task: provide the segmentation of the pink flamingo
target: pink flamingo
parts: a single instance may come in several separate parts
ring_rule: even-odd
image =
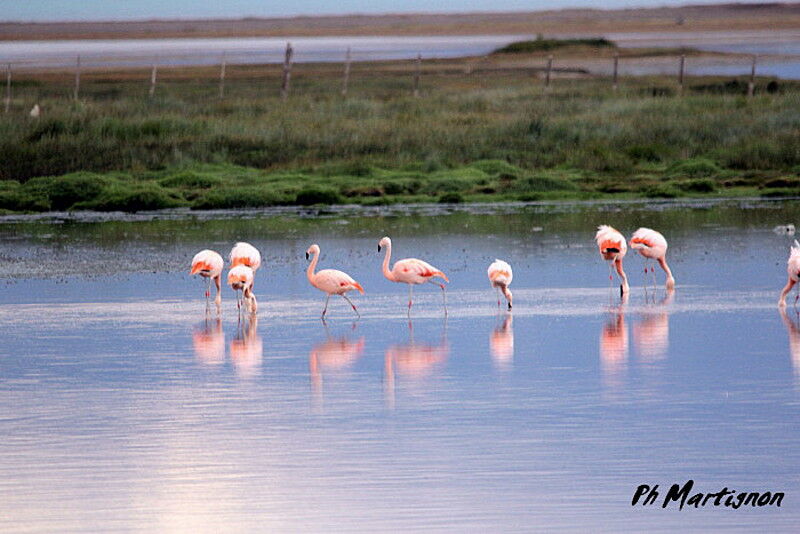
[[[508,304],[508,310],[512,310],[512,293],[508,288],[513,278],[513,273],[509,264],[502,260],[496,259],[489,267],[487,273],[491,286],[498,289],[506,297]],[[501,302],[498,294],[498,308]]]
[[[378,247],[379,253],[383,247],[386,251],[382,267],[383,274],[390,281],[401,283],[405,283],[409,285],[409,294],[408,311],[409,315],[412,306],[413,292],[413,286],[427,282],[437,285],[442,289],[443,293],[445,316],[447,312],[446,292],[444,284],[434,281],[433,278],[441,278],[446,282],[450,282],[446,275],[441,271],[424,261],[413,258],[397,260],[390,271],[389,267],[392,243],[390,237],[383,237],[380,241]]]
[[[316,244],[312,244],[306,252],[306,260],[313,256],[307,270],[307,277],[311,285],[327,294],[325,305],[322,314],[323,320],[326,314],[330,295],[337,295],[342,296],[349,304],[360,319],[360,314],[355,306],[346,295],[347,291],[358,290],[361,294],[365,294],[362,286],[347,274],[341,271],[332,269],[325,269],[315,273],[314,271],[318,263],[320,252],[320,247]]]
[[[788,278],[786,286],[782,290],[779,301],[779,307],[785,307],[786,303],[785,301],[786,297],[796,283],[797,283],[800,276],[800,244],[796,239],[790,249],[790,256],[787,263],[787,268]],[[800,297],[800,293],[795,299],[795,304]]]
[[[238,266],[245,266],[252,270],[250,282],[249,281],[248,290],[243,292],[247,309],[254,313],[257,308],[257,305],[253,291],[254,287],[255,274],[261,264],[261,256],[258,250],[253,246],[245,242],[237,242],[231,250],[229,257],[232,269]],[[237,306],[242,305],[237,301]],[[229,274],[229,284],[231,283]]]
[[[675,288],[675,281],[670,269],[665,259],[668,246],[667,242],[662,234],[654,230],[642,227],[635,231],[630,241],[631,248],[635,249],[647,260],[656,260],[659,264],[666,274],[666,288],[669,290]],[[649,262],[645,262],[645,275],[647,272]],[[655,281],[654,267],[649,267],[652,273]]]
[[[252,291],[254,275],[253,270],[249,267],[245,265],[237,265],[230,269],[228,275],[228,283],[237,293],[237,308],[241,311],[243,299],[246,310],[253,314],[257,313],[257,301]],[[238,291],[242,290],[242,299],[239,298]]]
[[[190,273],[192,275],[198,274],[202,277],[206,279],[206,289],[205,293],[207,309],[210,295],[210,285],[212,279],[217,289],[215,300],[217,311],[219,314],[221,303],[221,275],[224,264],[223,258],[217,252],[210,250],[202,250],[193,257]]]
[[[622,281],[620,288],[621,295],[629,292],[629,287],[627,277],[623,269],[622,261],[627,251],[627,244],[623,235],[612,227],[605,225],[600,225],[595,237],[600,253],[604,260],[612,262],[614,265]],[[609,265],[609,280],[613,279],[611,272],[611,263]]]

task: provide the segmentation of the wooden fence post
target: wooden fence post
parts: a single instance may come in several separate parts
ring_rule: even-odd
[[[283,67],[283,75],[281,89],[281,98],[285,100],[288,97],[290,85],[291,66],[293,51],[291,44],[287,42]]]
[[[750,78],[748,83],[747,92],[747,97],[753,97],[754,93],[755,84],[756,62],[756,57],[757,56],[753,55],[752,60]]]
[[[684,77],[685,59],[685,55],[680,55],[679,68],[678,82],[679,86],[679,95],[682,95],[684,91]]]
[[[223,52],[220,69],[219,80],[219,98],[222,99],[224,98],[225,85],[226,63],[226,56],[225,52]]]
[[[421,63],[422,61],[421,54],[418,53],[415,64],[415,69],[413,81],[413,96],[417,99],[419,96],[419,89],[421,73]]]
[[[350,72],[351,64],[351,49],[352,48],[348,47],[346,53],[344,70],[342,92],[342,96],[345,97],[347,96],[349,81]]]
[[[11,83],[11,73],[12,69],[11,67],[11,63],[8,62],[6,72],[6,85],[5,108],[5,113],[8,113],[10,109],[11,97],[11,92],[12,88]]]
[[[619,53],[615,52],[613,60],[613,67],[612,90],[616,92],[618,89],[618,73]]]
[[[551,78],[551,74],[553,61],[553,55],[549,55],[547,59],[547,63],[545,81],[545,90],[549,90]]]
[[[157,64],[154,62],[152,65],[151,75],[150,79],[150,83],[149,96],[152,97],[154,96],[155,92],[157,77]]]
[[[74,96],[74,100],[77,101],[79,100],[80,85],[81,69],[81,58],[78,54],[76,64],[75,79]]]

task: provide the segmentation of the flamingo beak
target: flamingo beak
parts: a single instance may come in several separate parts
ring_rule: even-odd
[[[305,255],[306,260],[310,259],[309,258],[309,254],[307,251]]]
[[[378,245],[378,252],[382,251],[381,250],[381,246],[379,245]]]

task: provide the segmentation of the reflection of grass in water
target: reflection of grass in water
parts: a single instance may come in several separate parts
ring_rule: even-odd
[[[12,112],[0,120],[0,210],[39,211],[69,209],[136,210],[165,207],[224,208],[323,203],[380,204],[402,202],[658,197],[709,194],[793,194],[800,163],[796,142],[800,119],[797,91],[792,84],[782,82],[785,92],[746,100],[739,94],[694,93],[691,82],[683,98],[653,98],[652,94],[674,91],[674,80],[663,78],[626,79],[618,94],[611,93],[607,79],[555,80],[552,92],[545,99],[525,69],[452,75],[452,65],[432,62],[423,77],[423,99],[409,97],[409,73],[390,63],[354,67],[351,96],[344,100],[331,88],[341,74],[333,67],[298,65],[293,79],[295,94],[284,104],[255,79],[255,67],[232,68],[225,101],[214,98],[216,85],[192,77],[208,71],[184,69],[160,85],[152,102],[139,80],[120,74],[125,80],[100,80],[87,72],[83,85],[84,103],[66,104],[58,78],[18,86]],[[43,118],[34,122],[24,113],[35,98],[42,104]],[[699,91],[725,84],[725,80],[709,78],[696,81]],[[113,100],[104,96],[111,87],[116,91]]]

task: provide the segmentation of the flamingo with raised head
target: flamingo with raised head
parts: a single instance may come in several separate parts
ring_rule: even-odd
[[[261,256],[258,250],[250,244],[245,242],[237,242],[231,250],[229,258],[232,269],[238,266],[245,266],[251,269],[252,275],[249,285],[249,290],[243,293],[246,299],[245,305],[248,310],[252,309],[251,313],[255,313],[258,304],[255,302],[254,289],[255,274],[261,264]],[[231,283],[229,274],[229,284]],[[237,300],[237,305],[241,305]]]
[[[491,285],[504,295],[508,304],[508,310],[512,310],[512,294],[508,287],[512,281],[513,277],[513,273],[510,265],[502,260],[496,259],[488,268],[487,274]],[[498,308],[501,304],[501,300],[498,293]]]
[[[786,286],[782,290],[779,300],[779,307],[784,307],[786,304],[785,300],[787,295],[798,281],[800,274],[800,244],[796,239],[790,249],[790,256],[787,262],[787,268],[788,278]],[[800,292],[795,299],[795,304],[800,296]]]
[[[642,227],[636,230],[632,236],[630,242],[631,248],[637,250],[645,259],[645,274],[647,274],[649,261],[646,260],[656,260],[659,264],[666,274],[666,287],[668,290],[673,289],[675,285],[675,281],[671,271],[666,261],[666,254],[668,246],[667,242],[662,234],[654,230]],[[655,284],[655,278],[654,269],[651,265],[649,268],[653,275]]]
[[[350,305],[360,319],[360,314],[354,304],[346,295],[347,291],[356,290],[364,294],[362,286],[346,273],[338,270],[330,269],[325,269],[315,272],[320,253],[320,247],[316,244],[312,244],[306,252],[306,259],[312,258],[307,270],[307,277],[311,285],[327,294],[325,305],[322,314],[323,320],[327,311],[329,300],[331,295],[338,295],[345,299]]]
[[[190,273],[192,275],[197,274],[206,279],[206,288],[205,295],[207,309],[210,296],[210,283],[213,280],[217,290],[215,300],[217,311],[219,314],[221,303],[221,275],[224,265],[223,257],[218,253],[214,251],[206,249],[201,251],[194,256],[192,261]]]
[[[412,305],[413,295],[413,286],[428,282],[438,286],[442,289],[445,314],[447,314],[446,292],[444,284],[433,280],[435,278],[442,278],[446,283],[450,281],[442,271],[422,260],[412,258],[397,260],[390,271],[389,266],[391,255],[392,243],[390,237],[383,237],[378,244],[378,249],[379,253],[384,247],[386,250],[384,260],[382,266],[382,270],[385,277],[392,282],[405,283],[409,285],[409,295],[408,310],[409,316]]]
[[[257,313],[257,302],[252,290],[253,285],[254,273],[250,267],[240,264],[230,269],[228,273],[228,283],[237,293],[237,308],[241,311],[243,303],[246,310],[253,314]],[[239,291],[242,291],[242,298],[240,299]]]
[[[600,225],[595,237],[600,253],[604,260],[609,261],[609,280],[614,279],[611,272],[612,264],[616,267],[617,272],[622,281],[620,288],[621,296],[629,292],[629,287],[627,277],[623,269],[623,265],[622,261],[627,251],[627,244],[623,235],[612,227],[607,225]]]

